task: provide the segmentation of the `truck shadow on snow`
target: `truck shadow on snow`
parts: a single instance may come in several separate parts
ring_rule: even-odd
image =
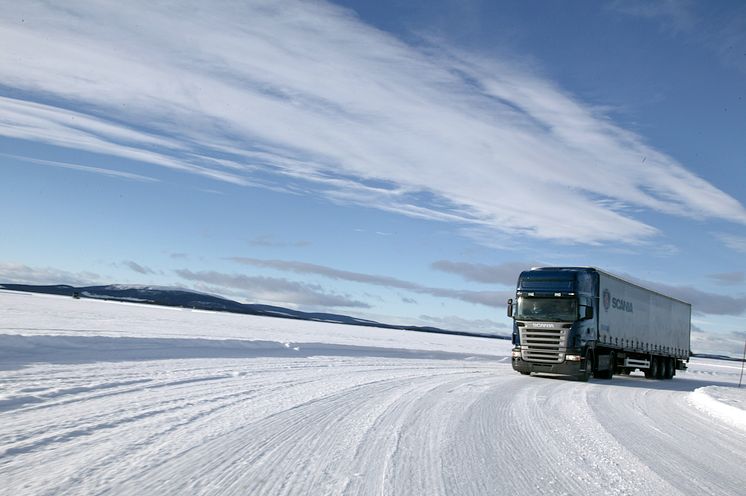
[[[44,335],[31,336],[0,334],[0,370],[14,370],[36,363],[70,364],[203,358],[253,358],[272,357],[305,358],[316,356],[338,356],[454,360],[484,360],[495,361],[501,358],[494,355],[480,355],[435,351],[386,348],[320,343],[305,343],[227,339],[181,338],[160,338]]]
[[[611,381],[605,380],[599,380],[593,382],[613,387],[641,388],[659,390],[680,391],[689,392],[701,387],[714,385],[715,386],[733,387],[735,383],[715,380],[707,378],[697,379],[689,377],[687,373],[680,374],[670,380],[655,380],[647,379],[643,376],[615,376]]]
[[[635,375],[623,376],[615,375],[612,380],[598,379],[591,379],[588,384],[613,388],[618,387],[674,391],[690,392],[705,386],[716,386],[733,387],[737,382],[737,376],[734,382],[728,382],[708,379],[703,377],[702,379],[689,377],[687,372],[683,373],[679,372],[679,375],[670,380],[647,379],[642,375]],[[531,378],[538,379],[578,382],[573,378],[554,376],[548,376],[536,375]]]

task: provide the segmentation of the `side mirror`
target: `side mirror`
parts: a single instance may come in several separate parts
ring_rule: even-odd
[[[513,301],[512,299],[508,299],[507,302],[507,316],[512,318],[513,316]]]
[[[593,307],[591,306],[585,306],[585,312],[584,319],[592,319],[593,317]]]

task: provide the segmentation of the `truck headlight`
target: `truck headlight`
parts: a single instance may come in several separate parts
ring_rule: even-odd
[[[565,357],[566,361],[581,361],[581,357],[580,355],[568,354]]]
[[[512,358],[520,358],[521,356],[521,351],[519,350],[512,350],[511,353]]]

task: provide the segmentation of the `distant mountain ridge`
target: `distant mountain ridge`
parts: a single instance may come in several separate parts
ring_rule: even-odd
[[[40,293],[85,298],[149,304],[173,307],[178,307],[243,314],[313,321],[426,332],[504,339],[510,339],[510,337],[484,333],[441,329],[436,327],[396,325],[382,323],[339,314],[326,313],[304,312],[277,306],[258,304],[244,304],[222,297],[183,289],[152,286],[120,285],[120,284],[78,287],[67,285],[40,285],[8,284],[2,283],[0,289],[23,292]]]

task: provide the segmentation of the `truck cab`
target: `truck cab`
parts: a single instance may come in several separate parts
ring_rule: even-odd
[[[518,279],[515,300],[508,300],[508,315],[514,319],[512,338],[512,367],[525,375],[533,372],[575,376],[586,381],[592,369],[589,350],[593,348],[598,336],[597,313],[597,301],[594,290],[596,285],[594,268],[541,268],[522,272]]]

